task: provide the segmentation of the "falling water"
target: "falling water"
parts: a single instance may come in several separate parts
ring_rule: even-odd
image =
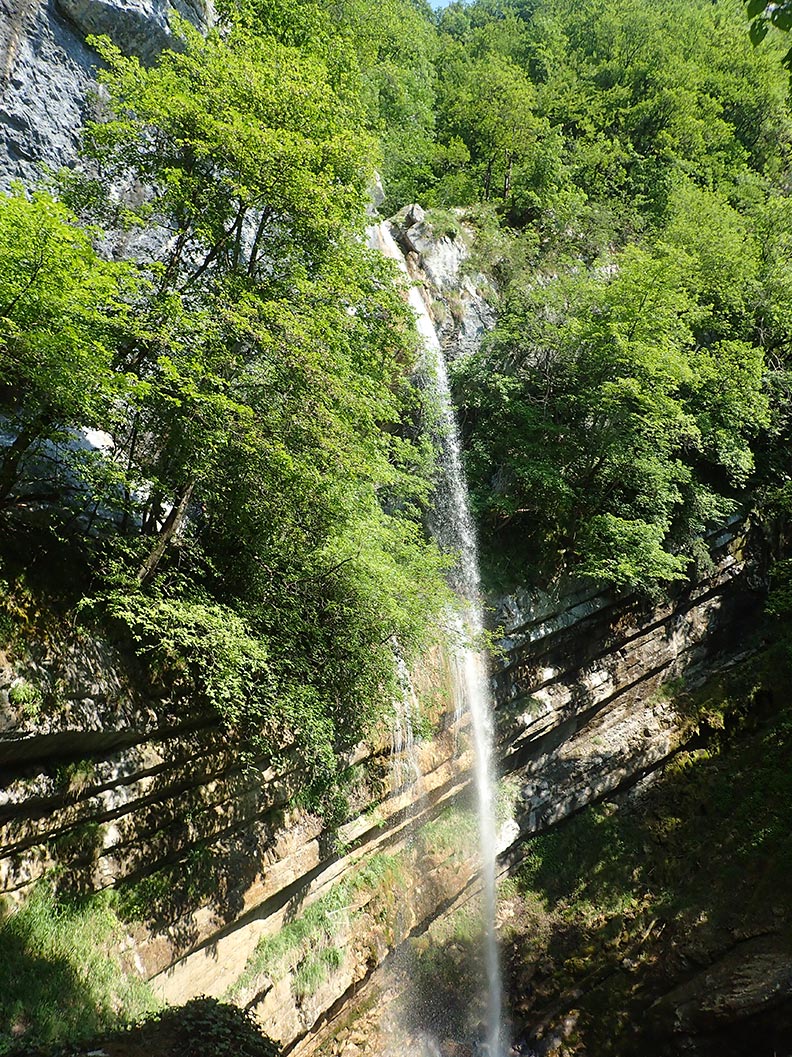
[[[421,776],[413,725],[417,704],[415,693],[407,666],[402,659],[398,657],[398,675],[401,693],[394,703],[394,716],[391,731],[391,768],[394,792],[397,793],[415,784]]]
[[[493,740],[492,713],[488,676],[484,659],[473,645],[481,636],[484,627],[480,588],[477,540],[462,463],[460,436],[451,400],[446,364],[432,321],[419,291],[412,284],[409,289],[409,303],[416,316],[416,324],[430,371],[435,374],[444,480],[438,494],[436,535],[442,548],[459,554],[453,585],[465,602],[463,614],[456,618],[457,677],[462,698],[470,713],[475,753],[475,781],[478,805],[485,925],[485,951],[487,982],[487,1019],[486,1044],[489,1057],[502,1057],[501,1023],[502,991],[495,921],[496,911],[496,868],[497,850],[492,751]],[[369,229],[370,244],[397,263],[407,276],[406,262],[387,225],[383,223]]]

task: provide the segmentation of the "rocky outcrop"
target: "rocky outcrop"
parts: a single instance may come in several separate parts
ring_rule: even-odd
[[[173,14],[178,15],[204,31],[212,20],[211,9],[205,0],[131,0],[56,0],[57,8],[74,26],[83,37],[91,35],[107,35],[125,54],[137,56],[145,63],[152,63],[164,49],[178,46],[178,38],[173,29]]]
[[[671,1040],[678,1051],[694,1055],[758,1053],[782,1052],[792,1036],[792,947],[779,922],[776,932],[733,941],[725,951],[717,952],[693,975],[654,1003],[647,1013],[651,1033],[661,1040]]]
[[[14,178],[31,184],[42,177],[46,166],[50,171],[74,164],[81,128],[90,112],[98,56],[84,41],[89,34],[107,34],[125,53],[139,56],[144,62],[152,62],[163,48],[176,44],[171,17],[174,11],[203,30],[212,19],[211,8],[202,0],[103,0],[0,0],[0,189],[6,189]]]
[[[400,211],[390,222],[391,229],[404,254],[411,276],[419,283],[447,358],[452,359],[468,355],[478,348],[485,333],[495,325],[494,304],[495,292],[490,281],[479,271],[472,267],[471,248],[476,239],[475,231],[462,218],[464,210],[455,212],[453,222],[441,229],[418,204],[413,204]]]
[[[750,539],[744,526],[737,523],[712,541],[714,569],[671,601],[654,606],[584,585],[566,584],[553,594],[518,595],[502,599],[494,620],[505,629],[504,662],[494,674],[503,771],[519,783],[516,810],[522,837],[546,829],[580,808],[636,781],[658,766],[698,731],[698,717],[679,712],[679,689],[691,689],[743,654],[747,637],[744,631],[760,616],[764,594],[758,541]]]
[[[339,829],[328,828],[321,818],[290,806],[301,782],[300,754],[295,750],[293,767],[272,768],[266,757],[240,763],[237,748],[211,714],[192,707],[190,702],[152,699],[133,658],[115,645],[52,621],[30,630],[3,654],[0,669],[0,889],[6,899],[20,904],[40,879],[56,876],[62,890],[84,892],[118,888],[132,918],[124,958],[168,1002],[181,1002],[200,993],[220,997],[238,984],[258,943],[324,900],[338,899],[336,947],[342,954],[319,979],[300,982],[310,949],[295,943],[284,963],[249,974],[237,996],[257,1012],[271,1036],[289,1045],[302,1038],[334,1003],[369,973],[408,932],[431,919],[441,904],[471,881],[471,867],[444,855],[418,865],[412,836],[446,804],[454,802],[468,783],[469,756],[460,743],[465,728],[455,721],[452,694],[428,707],[437,734],[415,745],[407,767],[393,757],[388,730],[348,760],[358,776],[351,790],[350,818]],[[398,878],[393,896],[383,904],[381,887],[361,871],[373,862],[386,864]],[[435,690],[448,680],[448,667],[438,655],[424,673]],[[423,891],[421,898],[406,900],[405,885]],[[410,881],[416,869],[422,881]]]
[[[79,129],[83,124],[96,58],[81,37],[55,9],[53,1],[25,0],[18,6],[14,0],[1,0],[0,17],[0,188],[6,189],[14,178],[31,183],[42,176],[42,163],[56,170],[62,166],[73,164],[78,144]]]
[[[709,678],[701,671],[702,685],[674,683],[678,711],[700,727],[699,734],[645,778],[585,809],[544,833],[537,831],[519,849],[523,859],[503,915],[513,925],[505,947],[515,1022],[530,1053],[608,1057],[741,1057],[746,1053],[767,1057],[788,1053],[792,1027],[792,894],[787,880],[792,851],[788,823],[790,792],[787,646],[780,648],[766,622],[752,641],[757,650]]]

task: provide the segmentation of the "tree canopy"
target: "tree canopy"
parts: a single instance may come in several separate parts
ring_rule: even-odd
[[[707,536],[759,495],[772,505],[789,485],[789,328],[792,321],[792,217],[788,199],[791,126],[782,39],[774,32],[754,49],[740,0],[472,0],[434,12],[420,0],[222,0],[217,27],[203,36],[184,23],[180,47],[147,68],[98,38],[102,85],[79,165],[46,189],[0,197],[0,509],[7,543],[43,533],[78,551],[82,599],[127,636],[169,699],[215,709],[242,743],[276,755],[298,745],[308,762],[307,795],[332,806],[349,751],[397,691],[397,656],[411,657],[426,644],[448,599],[442,557],[423,527],[435,476],[431,443],[421,432],[426,396],[411,380],[417,341],[393,268],[364,246],[366,192],[376,166],[384,174],[387,211],[412,201],[456,211],[480,235],[477,253],[498,283],[498,325],[477,354],[455,365],[453,379],[489,572],[503,583],[571,569],[620,588],[658,592],[707,564]],[[781,26],[786,5],[750,6],[749,17]]]
[[[256,23],[261,9],[253,8],[204,37],[184,26],[184,47],[146,68],[100,38],[105,113],[86,130],[84,171],[63,178],[63,205],[43,191],[29,200],[21,190],[0,201],[2,332],[2,411],[9,438],[0,469],[4,518],[21,533],[44,521],[87,546],[88,603],[130,637],[153,678],[174,700],[214,709],[251,750],[275,757],[298,746],[305,763],[305,797],[332,813],[347,754],[398,694],[397,658],[408,659],[429,640],[444,602],[443,560],[421,527],[431,484],[431,449],[412,428],[423,399],[409,381],[417,342],[394,270],[362,241],[365,195],[376,149],[354,53],[343,40],[318,50],[308,29],[269,33]],[[88,429],[101,429],[111,440],[89,454],[106,472],[93,474],[60,443]],[[126,241],[129,263],[105,262],[93,244],[105,230]],[[146,187],[146,194],[119,199],[108,188]],[[34,483],[48,477],[49,497]]]

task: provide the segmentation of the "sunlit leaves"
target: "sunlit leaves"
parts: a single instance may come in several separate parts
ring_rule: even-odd
[[[728,512],[754,469],[752,442],[768,424],[768,400],[763,388],[763,351],[746,340],[712,340],[745,327],[745,311],[758,277],[758,253],[739,217],[717,196],[704,200],[696,193],[677,197],[674,218],[653,249],[631,246],[588,271],[582,268],[539,284],[514,285],[489,348],[456,369],[459,397],[467,407],[476,498],[497,550],[524,563],[525,551],[549,564],[565,564],[611,584],[652,590],[683,575],[707,524]],[[726,246],[739,251],[736,259],[721,256]]]
[[[91,125],[87,142],[90,153],[109,171],[121,177],[129,173],[151,185],[154,195],[145,208],[175,233],[167,259],[168,277],[187,284],[204,273],[230,270],[255,276],[258,268],[310,266],[322,243],[338,231],[351,231],[360,217],[373,144],[357,124],[355,97],[335,93],[322,61],[311,54],[250,32],[238,25],[222,35],[215,31],[206,39],[188,32],[189,47],[177,53],[166,53],[158,65],[145,69],[134,59],[126,58],[106,40],[95,42],[110,68],[101,75],[114,107],[110,120]]]

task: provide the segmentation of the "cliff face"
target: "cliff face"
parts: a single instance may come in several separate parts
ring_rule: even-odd
[[[158,996],[175,1003],[198,994],[228,995],[256,1009],[271,1037],[312,1050],[311,1035],[326,1014],[345,1002],[395,946],[470,893],[473,882],[471,848],[457,838],[445,843],[432,826],[444,807],[458,811],[465,803],[470,761],[464,731],[457,726],[449,666],[440,656],[428,663],[417,688],[436,733],[394,758],[388,732],[377,745],[361,746],[351,763],[357,770],[350,820],[334,833],[318,818],[287,806],[300,781],[299,759],[277,774],[264,758],[243,764],[211,717],[192,710],[188,701],[166,702],[149,698],[132,661],[114,645],[52,625],[27,628],[26,643],[6,650],[0,683],[0,765],[3,774],[0,876],[5,895],[21,902],[37,881],[57,870],[61,888],[84,892],[116,887],[132,911],[125,957],[130,969],[151,981]],[[695,736],[699,717],[680,714],[665,686],[692,685],[740,651],[740,630],[759,598],[741,536],[724,544],[717,571],[676,604],[636,613],[602,595],[579,593],[533,605],[511,603],[513,625],[507,664],[496,673],[500,748],[516,824],[503,826],[506,860],[519,860],[525,836],[545,829],[573,811],[641,778]],[[315,945],[334,951],[316,981],[304,980]]]
[[[325,1010],[384,957],[388,950],[469,880],[465,870],[436,861],[423,879],[425,898],[407,902],[397,895],[414,865],[414,853],[405,850],[408,837],[466,785],[469,757],[459,746],[450,697],[432,704],[436,736],[395,757],[386,733],[382,743],[361,747],[349,764],[357,769],[349,821],[338,829],[328,829],[318,817],[287,806],[300,787],[299,752],[294,755],[294,769],[274,772],[265,759],[242,762],[211,716],[190,711],[190,703],[147,699],[130,659],[107,642],[38,627],[31,652],[18,645],[4,653],[0,692],[1,842],[0,876],[5,896],[21,903],[38,880],[57,873],[60,890],[86,893],[114,887],[122,893],[130,923],[126,960],[166,1001],[179,1002],[197,994],[222,995],[238,984],[237,997],[256,1008],[271,1036],[290,1043],[301,1036]],[[340,892],[345,914],[336,918],[334,948],[344,953],[325,981],[300,990],[293,981],[311,950],[297,941],[279,962],[241,976],[258,942],[306,913]],[[398,872],[389,909],[379,885],[361,870],[373,862]],[[438,658],[431,671],[432,686],[447,685],[448,671]],[[413,780],[415,767],[423,773],[419,785]]]
[[[85,42],[86,35],[108,35],[125,53],[138,56],[144,62],[152,62],[160,51],[174,41],[171,23],[174,12],[201,28],[211,22],[211,7],[203,0],[178,0],[173,5],[166,0],[0,0],[0,187],[6,188],[14,178],[30,182],[42,176],[42,163],[53,170],[74,164],[80,130],[91,110],[98,56]]]
[[[698,732],[699,716],[680,714],[676,698],[681,687],[691,690],[744,654],[751,627],[761,616],[764,592],[761,570],[761,544],[739,522],[712,542],[714,570],[672,601],[653,607],[586,587],[553,596],[504,598],[498,614],[507,633],[504,665],[495,674],[504,773],[519,778],[518,817],[522,837],[548,828],[582,806],[638,781]]]

